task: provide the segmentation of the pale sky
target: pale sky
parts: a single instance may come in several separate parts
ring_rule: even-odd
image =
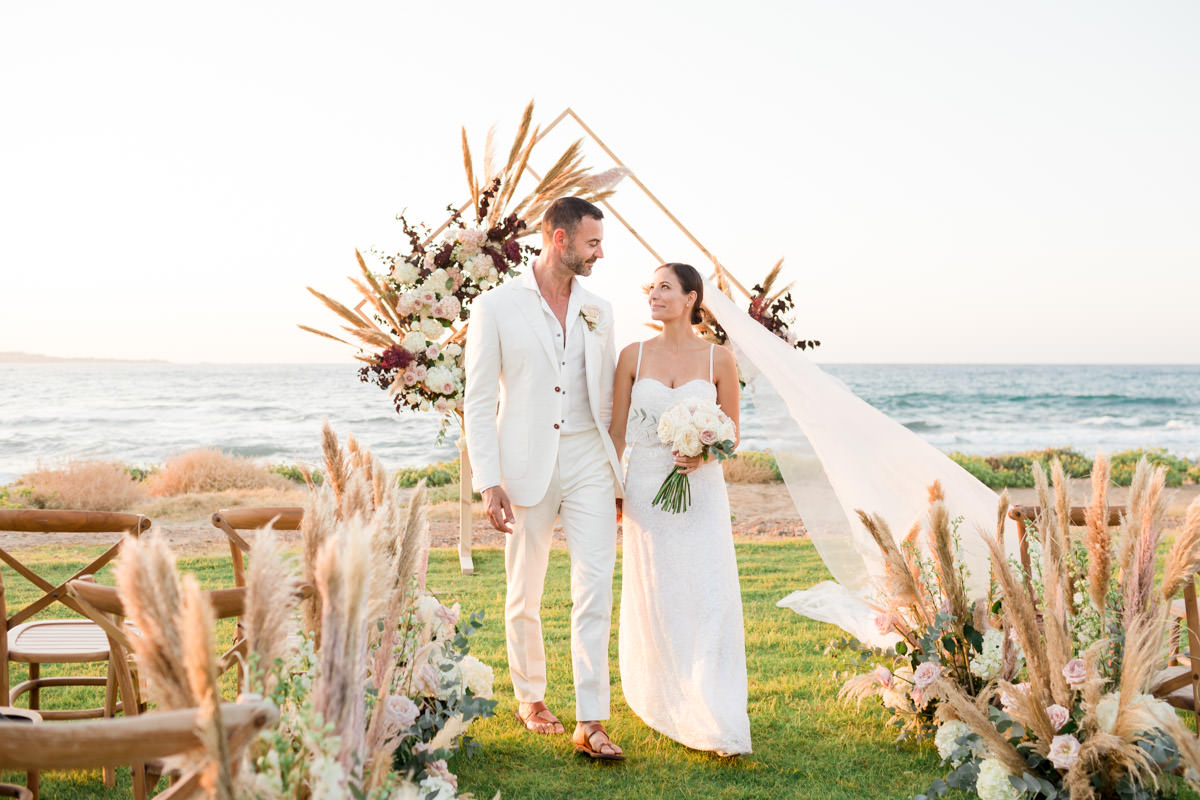
[[[465,125],[478,150],[493,123],[505,151],[525,102],[534,97],[542,124],[570,105],[746,285],[753,284],[781,257],[797,285],[798,333],[825,341],[816,357],[826,362],[1200,362],[1200,4],[1193,2],[680,2],[524,3],[42,2],[0,4],[0,349],[72,356],[251,362],[344,362],[353,351],[296,329],[296,323],[333,328],[337,320],[305,291],[306,284],[353,301],[354,250],[401,245],[397,211],[439,225],[445,205],[465,199],[458,127]],[[640,286],[656,264],[610,219],[606,252],[588,286],[622,305],[619,339],[643,336]],[[667,258],[707,266],[626,181],[612,202]],[[543,170],[575,132],[565,129],[534,156]],[[588,160],[598,171],[612,164],[593,146]]]

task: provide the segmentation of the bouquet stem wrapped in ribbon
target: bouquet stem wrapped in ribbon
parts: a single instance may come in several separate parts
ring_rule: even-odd
[[[731,419],[714,402],[697,399],[687,399],[674,404],[664,412],[657,422],[657,434],[660,441],[678,454],[691,457],[698,456],[706,460],[713,458],[719,461],[732,456],[735,447],[736,427]],[[680,473],[674,466],[661,485],[651,505],[675,514],[686,511],[691,502],[690,482],[687,474]]]

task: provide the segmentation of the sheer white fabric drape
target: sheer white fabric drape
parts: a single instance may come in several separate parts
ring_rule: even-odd
[[[765,329],[710,283],[706,285],[705,305],[728,334],[746,382],[746,391],[763,426],[789,492],[810,537],[834,579],[793,593],[778,603],[805,616],[836,624],[862,641],[884,647],[895,640],[877,632],[871,607],[871,578],[884,569],[879,550],[855,514],[856,509],[880,514],[899,540],[928,510],[927,486],[936,480],[941,481],[951,519],[961,516],[962,553],[969,572],[969,589],[975,598],[986,594],[989,575],[987,549],[979,533],[995,536],[998,495],[913,432],[863,401],[839,380],[821,370],[808,357]],[[1014,528],[1006,531],[1006,543],[1015,546],[1016,534]]]

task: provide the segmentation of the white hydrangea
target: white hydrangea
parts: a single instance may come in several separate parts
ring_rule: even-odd
[[[421,330],[410,330],[404,337],[401,342],[401,347],[411,353],[416,354],[426,349],[428,343],[426,335]]]
[[[990,680],[998,675],[1001,667],[1004,639],[1004,634],[1000,630],[990,629],[984,633],[982,652],[970,662],[970,672],[986,681]]]
[[[391,273],[391,277],[402,285],[409,285],[415,283],[419,276],[419,272],[417,267],[405,261],[400,261],[394,265]]]
[[[485,699],[490,699],[493,694],[494,673],[492,668],[472,655],[465,655],[459,665],[462,677],[462,682],[465,689],[469,689],[475,696]]]
[[[432,341],[436,341],[444,334],[445,330],[444,326],[436,319],[431,317],[427,317],[421,320],[421,329],[425,336]]]
[[[1001,762],[995,759],[983,759],[980,764],[979,773],[976,783],[976,792],[981,800],[1019,800],[1021,793],[1012,784],[1009,779],[1010,773]]]
[[[463,351],[461,346],[455,343],[447,344],[443,349],[443,351],[448,357],[455,358],[461,356]]]
[[[440,777],[434,776],[428,776],[421,780],[419,784],[420,796],[425,800],[455,800],[457,793],[455,788],[449,783]]]
[[[941,725],[936,732],[934,740],[939,755],[943,761],[948,761],[959,746],[958,739],[972,732],[970,726],[960,720],[949,720]],[[957,766],[962,760],[954,761],[953,766]]]

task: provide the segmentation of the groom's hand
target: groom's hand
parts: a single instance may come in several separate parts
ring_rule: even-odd
[[[484,490],[482,494],[485,513],[489,521],[496,530],[508,534],[512,533],[515,520],[511,505],[506,493],[501,486],[495,486]]]

